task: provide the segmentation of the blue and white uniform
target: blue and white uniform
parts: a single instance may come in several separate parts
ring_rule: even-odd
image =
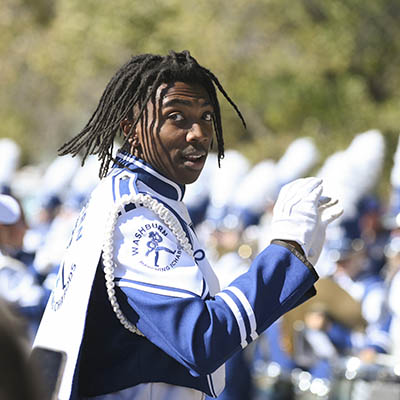
[[[342,275],[335,278],[336,282],[352,296],[356,300],[360,303],[362,315],[367,324],[364,340],[360,341],[359,335],[354,335],[353,348],[360,348],[371,347],[382,353],[390,353],[392,344],[389,332],[391,321],[391,314],[387,308],[386,301],[386,286],[382,278],[377,275],[366,274],[353,280],[347,275]]]
[[[168,395],[154,396],[155,391],[167,387],[185,391],[181,399],[201,399],[206,394],[215,398],[224,388],[224,364],[233,354],[246,346],[283,314],[315,294],[314,284],[318,277],[314,269],[299,253],[295,254],[283,245],[272,244],[260,253],[246,272],[221,291],[217,278],[206,258],[204,249],[197,239],[186,208],[182,201],[184,188],[161,175],[148,165],[127,153],[119,153],[116,166],[105,180],[109,182],[114,202],[125,194],[146,193],[160,201],[177,217],[193,248],[194,256],[189,256],[169,229],[156,215],[144,207],[126,206],[119,219],[115,231],[114,255],[117,298],[121,308],[128,319],[137,326],[144,336],[134,334],[125,329],[117,319],[108,300],[100,256],[89,300],[83,337],[73,379],[71,398],[122,399],[166,399]]]

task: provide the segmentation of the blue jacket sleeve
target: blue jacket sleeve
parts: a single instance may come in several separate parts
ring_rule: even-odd
[[[202,297],[195,293],[181,291],[182,295],[178,296],[165,295],[161,287],[157,289],[153,284],[151,290],[146,290],[145,286],[132,284],[121,288],[127,297],[128,302],[137,315],[135,323],[140,331],[152,342],[187,368],[194,374],[207,374],[213,372],[238,350],[245,347],[282,315],[316,293],[313,286],[318,277],[314,269],[300,255],[278,244],[272,244],[258,255],[247,272],[236,279],[226,288],[212,297]]]

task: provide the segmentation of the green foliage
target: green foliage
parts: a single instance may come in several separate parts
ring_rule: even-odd
[[[395,0],[378,0],[371,2],[356,0],[302,0],[294,2],[287,0],[223,0],[215,2],[200,0],[150,0],[144,1],[110,0],[3,0],[0,10],[0,51],[2,58],[0,69],[0,116],[2,120],[0,135],[13,137],[22,145],[25,161],[38,161],[54,156],[58,147],[81,128],[95,107],[105,85],[116,69],[133,54],[144,52],[165,52],[172,48],[178,50],[187,49],[214,72],[244,113],[248,123],[248,130],[244,132],[239,121],[227,105],[223,104],[225,132],[227,147],[238,147],[255,162],[267,157],[277,159],[295,137],[307,135],[314,138],[322,154],[321,162],[332,152],[345,148],[355,134],[371,129],[380,129],[387,137],[387,158],[385,176],[386,183],[394,149],[397,142],[400,99],[400,40],[400,3]]]

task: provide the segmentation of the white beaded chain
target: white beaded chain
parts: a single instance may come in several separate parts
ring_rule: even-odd
[[[156,214],[160,218],[176,237],[180,245],[186,253],[193,257],[193,250],[188,238],[177,218],[160,202],[149,195],[141,194],[123,195],[118,203],[114,204],[109,214],[105,230],[105,237],[102,256],[108,297],[114,311],[117,317],[123,326],[131,332],[139,335],[144,336],[125,316],[120,308],[119,304],[115,295],[115,290],[114,273],[115,267],[113,259],[113,243],[114,232],[120,212],[129,204],[135,204],[136,207],[144,206]]]

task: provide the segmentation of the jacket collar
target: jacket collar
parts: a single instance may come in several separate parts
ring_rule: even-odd
[[[162,195],[173,200],[183,201],[182,200],[185,190],[185,186],[178,184],[167,178],[155,170],[154,168],[144,161],[125,151],[119,151],[116,156],[116,162],[113,167],[118,168],[122,167],[137,174],[139,180],[140,180],[148,186]]]

